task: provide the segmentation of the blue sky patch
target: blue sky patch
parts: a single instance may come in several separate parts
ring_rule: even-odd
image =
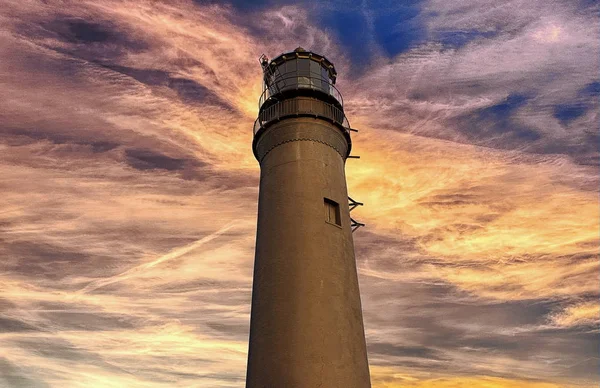
[[[321,13],[323,25],[332,30],[343,46],[345,46],[352,57],[360,58],[365,56],[369,49],[369,34],[367,22],[361,12],[352,10],[328,10]]]
[[[580,91],[580,95],[588,97],[589,96],[599,96],[600,94],[600,81],[596,81],[591,83],[590,83]]]
[[[526,104],[528,97],[524,95],[520,94],[511,94],[502,102],[492,106],[482,109],[479,114],[484,117],[490,118],[505,119],[511,115],[514,111]]]
[[[375,18],[374,25],[376,41],[390,57],[397,55],[409,49],[418,43],[422,42],[425,38],[425,31],[420,18],[419,19],[420,8],[417,2],[411,2],[410,4],[401,6],[394,10],[388,11],[384,9],[380,10]]]
[[[324,10],[318,9],[319,23],[332,32],[347,50],[355,65],[361,67],[368,64],[374,46],[382,49],[383,53],[389,57],[395,56],[424,41],[426,36],[420,15],[420,2],[412,0],[403,2],[399,5],[393,2],[386,2],[368,3],[361,7],[354,6],[345,8],[341,6]]]
[[[553,116],[560,121],[561,125],[567,125],[578,118],[584,115],[591,107],[591,101],[595,96],[596,100],[600,94],[600,82],[596,81],[588,84],[586,86],[579,90],[577,98],[573,101],[555,105],[553,108]]]
[[[573,104],[560,104],[555,106],[553,112],[553,116],[559,120],[563,125],[569,124],[569,123],[585,114],[588,108],[582,104],[577,103]]]
[[[530,97],[522,94],[511,94],[503,101],[495,105],[475,111],[472,115],[468,115],[462,125],[465,125],[465,131],[468,136],[474,140],[486,144],[489,139],[495,138],[497,134],[501,134],[505,135],[504,141],[505,145],[515,146],[519,144],[523,144],[523,141],[535,141],[540,139],[541,135],[532,128],[523,125],[514,120],[513,117],[517,110],[527,104]]]

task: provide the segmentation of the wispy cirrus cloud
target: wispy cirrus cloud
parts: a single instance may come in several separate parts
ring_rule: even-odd
[[[327,55],[337,66],[348,118],[361,132],[354,137],[354,152],[363,158],[346,163],[350,194],[368,205],[356,213],[369,227],[355,235],[371,367],[375,387],[412,386],[553,387],[592,386],[597,378],[598,219],[597,186],[598,55],[596,4],[557,2],[416,2],[402,5],[362,3],[220,4],[200,1],[152,2],[18,2],[5,0],[0,3],[0,78],[1,270],[0,333],[4,357],[0,365],[0,383],[9,386],[242,386],[244,380],[258,178],[258,168],[250,149],[252,123],[256,116],[261,77],[257,57],[264,52],[271,56],[302,46]],[[354,19],[364,27],[359,37],[349,26]]]

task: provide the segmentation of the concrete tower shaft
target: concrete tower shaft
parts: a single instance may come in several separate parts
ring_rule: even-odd
[[[351,144],[348,125],[343,112],[343,101],[334,86],[336,74],[333,65],[321,56],[298,49],[263,65],[265,72],[265,89],[255,130],[253,150],[261,166],[260,188],[247,378],[246,388],[270,387],[309,388],[320,387],[361,388],[370,387],[370,382],[345,176],[345,161],[350,152]]]

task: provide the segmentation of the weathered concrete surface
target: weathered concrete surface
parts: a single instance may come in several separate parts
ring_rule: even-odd
[[[261,161],[261,173],[248,366],[246,388],[253,388],[361,388],[370,387],[370,381],[350,220],[343,158],[347,145],[340,129],[324,120],[312,118],[288,118],[268,128],[256,143],[257,155]],[[340,204],[341,216],[341,227],[325,221],[324,198],[328,198]]]

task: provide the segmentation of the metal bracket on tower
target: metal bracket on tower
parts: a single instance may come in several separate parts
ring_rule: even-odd
[[[360,202],[358,202],[354,200],[350,197],[348,197],[349,203],[349,210],[350,212],[354,209],[359,206],[363,206],[364,204]]]
[[[350,218],[351,224],[350,224],[352,231],[353,232],[357,230],[359,228],[366,225],[366,224],[358,222],[352,218]]]
[[[349,204],[349,210],[350,212],[359,206],[363,206],[364,204],[360,202],[358,202],[354,200],[350,197],[348,197]],[[363,223],[358,222],[352,218],[350,218],[352,232],[356,231],[356,230],[361,227],[366,225]]]

